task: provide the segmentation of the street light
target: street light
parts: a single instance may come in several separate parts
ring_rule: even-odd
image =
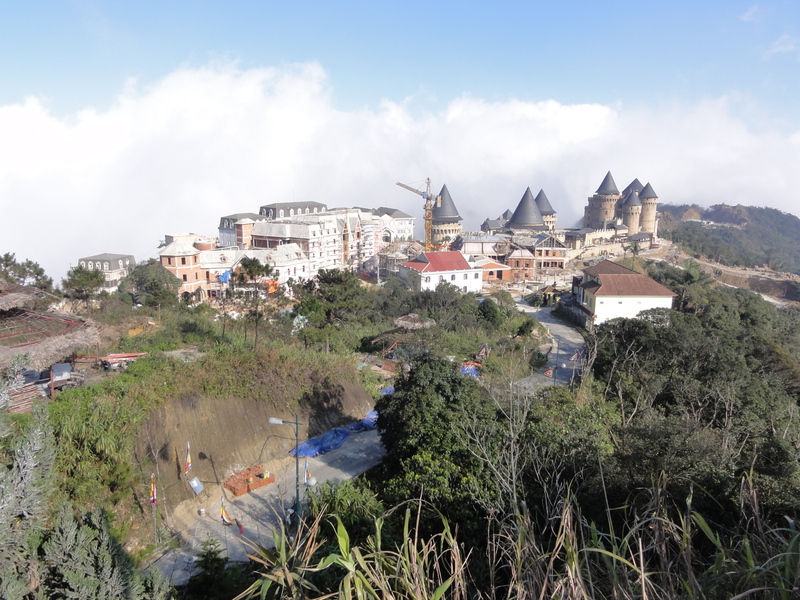
[[[296,441],[295,451],[296,465],[296,484],[295,507],[295,515],[299,520],[300,512],[300,488],[299,465],[299,426],[303,424],[299,422],[297,414],[295,414],[295,420],[293,421],[270,417],[268,423],[275,425],[280,425],[285,424],[290,425],[294,425]]]

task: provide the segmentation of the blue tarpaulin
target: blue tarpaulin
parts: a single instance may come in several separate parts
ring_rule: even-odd
[[[476,366],[463,364],[460,369],[462,374],[465,375],[477,378],[481,377],[481,372]]]
[[[304,457],[314,457],[323,454],[340,447],[349,436],[354,433],[376,429],[377,411],[370,411],[366,417],[357,422],[348,425],[344,427],[338,427],[306,441],[290,451],[290,455]]]
[[[380,392],[381,395],[389,395],[394,393],[395,389],[396,388],[389,386],[391,387],[386,387],[381,389]]]
[[[233,273],[233,271],[231,270],[227,270],[218,276],[220,282],[224,283],[228,282],[230,277]]]

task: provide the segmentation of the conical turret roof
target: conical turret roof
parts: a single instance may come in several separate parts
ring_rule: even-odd
[[[623,206],[625,207],[642,206],[639,198],[639,193],[635,189],[631,189],[628,193],[624,201]]]
[[[642,199],[658,199],[657,195],[653,189],[649,181],[645,186],[639,193],[639,197]]]
[[[551,216],[557,213],[552,207],[546,195],[541,188],[535,199],[535,203],[541,215]]]
[[[462,220],[456,208],[448,189],[444,184],[440,192],[441,202],[438,207],[434,202],[433,213],[434,220],[457,221]]]
[[[520,201],[511,219],[506,226],[510,228],[521,228],[530,227],[538,225],[543,225],[543,218],[537,206],[529,186]]]
[[[641,192],[644,186],[641,183],[636,177],[622,192],[623,197],[627,197],[627,196],[631,190],[635,190],[637,193]]]
[[[601,195],[619,195],[618,189],[612,175],[610,170],[605,177],[599,188],[597,189],[596,194]]]

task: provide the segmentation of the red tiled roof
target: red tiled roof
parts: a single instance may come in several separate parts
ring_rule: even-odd
[[[645,275],[636,273],[630,274],[608,274],[600,275],[600,288],[593,293],[598,296],[676,296],[676,294],[666,287]]]
[[[444,252],[424,252],[414,260],[402,263],[402,266],[421,272],[438,272],[468,270],[473,270],[461,252],[455,251],[446,251]]]
[[[585,274],[592,276],[600,280],[599,286],[594,282],[583,282],[582,287],[598,296],[677,296],[671,290],[647,276],[608,260],[605,260],[583,270]]]

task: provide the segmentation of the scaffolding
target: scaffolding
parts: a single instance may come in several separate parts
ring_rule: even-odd
[[[86,326],[85,322],[43,314],[18,308],[4,311],[0,310],[0,346],[8,348],[16,348],[36,344],[48,339],[76,331]]]

